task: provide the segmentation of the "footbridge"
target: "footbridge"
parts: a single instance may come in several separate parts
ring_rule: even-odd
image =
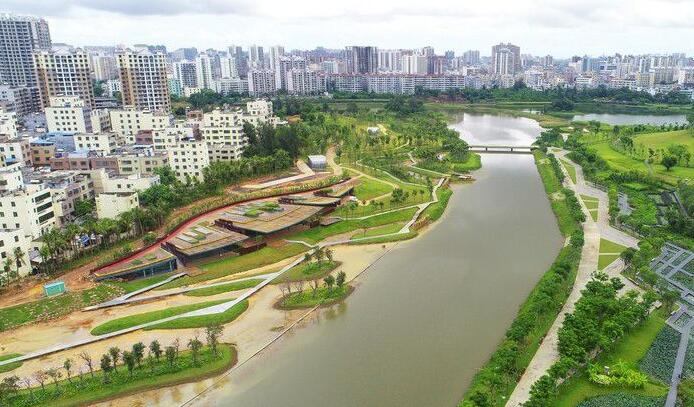
[[[500,145],[469,145],[469,151],[480,153],[495,153],[518,154],[530,154],[534,150],[538,148],[537,146],[522,146]]]

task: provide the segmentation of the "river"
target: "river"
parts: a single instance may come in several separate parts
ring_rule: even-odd
[[[466,185],[456,185],[448,209],[438,224],[417,239],[401,243],[360,276],[357,289],[343,304],[321,310],[321,314],[231,373],[226,379],[196,400],[192,405],[259,406],[455,406],[478,368],[488,359],[515,316],[518,308],[553,260],[563,243],[531,155],[484,155],[482,169],[475,174],[477,181]],[[452,126],[473,142],[502,142],[506,144],[528,145],[541,131],[536,122],[523,118],[466,114],[454,116]]]

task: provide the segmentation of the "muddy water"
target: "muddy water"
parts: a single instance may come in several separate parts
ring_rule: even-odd
[[[439,224],[416,240],[402,243],[379,260],[359,279],[359,287],[345,303],[320,312],[299,328],[220,380],[191,404],[203,406],[399,406],[455,406],[475,373],[495,348],[513,319],[517,309],[558,252],[562,241],[531,156],[527,155],[485,155],[475,184],[455,186],[449,208]],[[458,130],[472,143],[497,143],[527,145],[540,133],[536,122],[522,118],[466,114],[453,117],[451,127]],[[182,399],[166,398],[165,404],[176,404]]]

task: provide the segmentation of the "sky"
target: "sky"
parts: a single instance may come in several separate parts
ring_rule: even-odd
[[[435,1],[387,0],[120,0],[0,0],[0,11],[41,16],[49,22],[52,41],[74,45],[163,44],[170,50],[182,47],[194,46],[201,50],[209,48],[224,49],[230,45],[284,45],[285,49],[342,48],[348,45],[373,45],[383,48],[409,48],[433,46],[438,54],[452,49],[458,53],[470,49],[479,49],[482,55],[489,55],[491,46],[500,42],[511,42],[521,47],[521,52],[536,55],[552,55],[559,58],[585,54],[594,55],[684,52],[694,56],[694,0],[439,0]]]

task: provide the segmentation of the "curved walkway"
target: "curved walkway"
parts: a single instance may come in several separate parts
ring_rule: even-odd
[[[598,263],[600,240],[604,233],[606,239],[628,246],[635,247],[638,241],[634,238],[616,229],[609,225],[609,216],[607,212],[607,193],[586,184],[581,166],[572,162],[566,157],[567,151],[559,150],[555,155],[572,163],[576,169],[576,185],[572,182],[565,168],[561,166],[565,176],[564,184],[576,194],[595,196],[599,201],[599,209],[598,222],[593,221],[587,208],[581,199],[578,199],[586,218],[583,224],[584,238],[584,243],[575,282],[565,303],[520,379],[506,404],[506,407],[519,407],[529,399],[531,386],[547,372],[552,365],[559,360],[558,343],[558,332],[563,324],[566,314],[573,312],[576,302],[581,298],[581,292],[590,280],[592,273],[598,269]],[[605,271],[612,276],[621,278],[627,287],[634,288],[634,284],[620,275],[624,266],[621,261],[611,264]]]

